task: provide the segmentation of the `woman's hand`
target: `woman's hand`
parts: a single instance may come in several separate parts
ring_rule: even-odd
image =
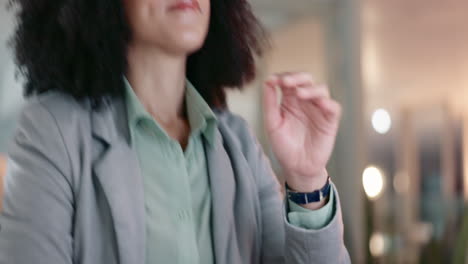
[[[341,107],[337,102],[330,98],[329,89],[324,85],[316,85],[311,75],[307,73],[282,73],[273,75],[265,82],[264,101],[264,116],[265,124],[275,155],[285,172],[286,181],[291,189],[302,192],[311,192],[323,187],[327,179],[326,165],[331,155],[338,129],[341,112]],[[282,90],[282,100],[279,104],[276,86]]]

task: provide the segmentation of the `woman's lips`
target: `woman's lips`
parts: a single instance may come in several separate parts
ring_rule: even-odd
[[[172,11],[176,11],[193,10],[201,12],[201,9],[198,0],[182,0],[184,1],[179,1],[173,5],[170,6],[169,10]]]

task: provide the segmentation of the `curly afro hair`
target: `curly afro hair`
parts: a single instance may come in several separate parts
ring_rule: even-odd
[[[69,94],[78,100],[89,99],[97,109],[107,100],[124,95],[124,86],[122,77],[127,67],[127,46],[131,33],[126,20],[124,7],[121,0],[10,0],[10,7],[17,9],[17,28],[11,40],[11,44],[15,51],[15,60],[19,71],[25,78],[24,95],[29,96],[55,90]],[[211,107],[222,107],[226,106],[225,87],[240,87],[255,77],[255,57],[262,55],[263,49],[268,45],[267,35],[255,17],[247,0],[217,0],[210,3],[212,9],[208,34],[204,44],[200,50],[189,56],[187,63],[187,76]]]

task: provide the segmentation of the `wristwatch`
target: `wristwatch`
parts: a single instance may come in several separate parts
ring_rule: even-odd
[[[312,192],[306,193],[302,192],[298,192],[291,190],[287,184],[286,182],[286,191],[288,199],[300,205],[306,204],[314,202],[318,202],[322,201],[328,197],[331,188],[330,177],[328,177],[326,182],[324,186],[320,189]]]

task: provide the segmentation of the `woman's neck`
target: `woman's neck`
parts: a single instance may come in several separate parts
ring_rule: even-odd
[[[126,76],[132,87],[135,93],[147,111],[159,122],[164,124],[168,124],[184,116],[184,98],[185,84],[186,64],[187,56],[180,56],[170,55],[154,47],[142,45],[129,45],[127,55],[128,67]]]

